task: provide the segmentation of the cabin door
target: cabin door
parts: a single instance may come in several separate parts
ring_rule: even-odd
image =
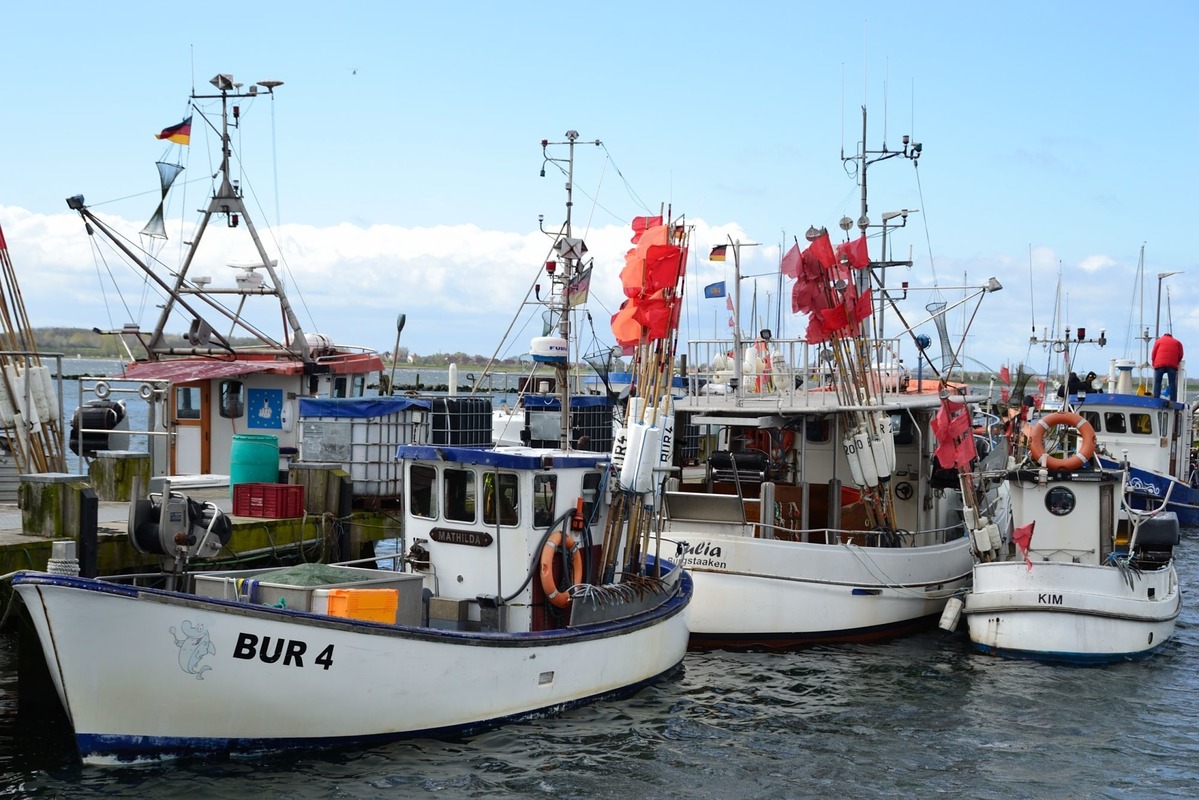
[[[172,428],[175,432],[171,475],[205,474],[210,471],[209,434],[210,407],[209,394],[206,384],[200,383],[176,384],[172,389]]]

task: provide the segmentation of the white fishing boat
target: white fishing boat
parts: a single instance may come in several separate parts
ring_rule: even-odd
[[[159,167],[163,200],[139,238],[117,230],[76,195],[66,201],[82,217],[99,264],[127,264],[133,281],[118,269],[105,268],[114,285],[105,288],[123,295],[122,312],[141,305],[123,296],[130,292],[159,294],[160,310],[152,328],[144,331],[136,318],[107,333],[119,338],[129,357],[121,374],[83,382],[85,401],[75,413],[67,443],[77,455],[90,459],[98,452],[124,449],[115,441],[127,431],[126,402],[146,402],[152,476],[232,475],[248,451],[247,464],[259,461],[258,447],[276,446],[283,466],[298,453],[299,443],[298,404],[303,397],[350,398],[378,394],[383,361],[373,349],[337,344],[325,335],[304,330],[287,292],[286,256],[267,252],[271,237],[261,235],[250,212],[262,199],[245,197],[247,168],[235,146],[247,110],[255,103],[272,102],[280,81],[266,80],[245,89],[227,73],[212,78],[213,94],[193,93],[186,121],[160,133],[176,152],[190,147],[193,117],[196,136],[215,134],[219,165],[212,178],[211,197],[192,228],[181,227],[186,244],[177,265],[159,261],[168,234],[163,209],[174,181],[183,170],[181,154],[165,155]],[[227,263],[210,263],[204,252],[246,253]],[[270,332],[282,320],[282,331]],[[182,339],[171,331],[186,331]]]
[[[766,331],[746,342],[735,325],[733,340],[692,340],[689,352],[693,388],[674,402],[682,432],[701,441],[700,456],[665,492],[664,536],[676,545],[676,559],[692,573],[696,589],[689,615],[692,647],[784,648],[820,643],[879,639],[934,625],[948,600],[971,583],[972,549],[977,545],[965,525],[964,507],[991,518],[1001,514],[996,493],[981,485],[963,487],[958,470],[986,458],[1002,464],[1007,455],[1002,441],[982,440],[976,452],[970,413],[980,400],[937,374],[931,361],[916,380],[900,366],[907,337],[917,341],[916,360],[928,342],[909,325],[900,337],[882,338],[874,315],[881,268],[908,262],[872,262],[868,255],[864,176],[860,238],[833,247],[827,231],[812,229],[802,253],[798,244],[783,258],[783,273],[796,277],[794,306],[810,314],[807,337],[779,340]],[[953,419],[949,432],[941,431],[942,442],[962,459],[938,469],[934,425]],[[734,260],[733,309],[740,309],[740,244],[732,242],[718,249]],[[970,289],[963,302],[976,301],[1002,287],[994,280]],[[906,141],[903,150],[882,151],[915,159],[920,150]],[[865,149],[858,157],[864,170],[869,160]],[[848,236],[854,224],[847,217],[842,226]]]
[[[1172,549],[1180,542],[1178,516],[1162,509],[1143,511],[1128,507],[1129,472],[1081,466],[1050,455],[1051,462],[1041,467],[1034,458],[1003,474],[1011,490],[1014,528],[1011,545],[987,556],[973,567],[973,586],[964,597],[964,606],[948,609],[942,627],[954,629],[958,610],[965,616],[971,643],[977,650],[996,655],[1047,661],[1092,664],[1144,657],[1161,648],[1171,637],[1182,605]],[[1064,411],[1049,427],[1070,426],[1081,432],[1083,449],[1095,441],[1084,417]]]
[[[1090,424],[1096,439],[1094,457],[1098,466],[1113,470],[1129,469],[1127,502],[1138,510],[1160,509],[1176,513],[1183,527],[1199,526],[1199,451],[1195,447],[1196,402],[1188,393],[1185,361],[1178,368],[1176,386],[1171,386],[1167,396],[1153,397],[1153,372],[1150,362],[1152,344],[1161,329],[1160,290],[1154,333],[1142,318],[1135,346],[1139,352],[1108,360],[1107,373],[1078,380],[1071,370],[1085,359],[1079,352],[1083,344],[1103,349],[1108,343],[1105,329],[1096,337],[1087,337],[1085,328],[1066,329],[1063,335],[1053,335],[1046,331],[1031,341],[1062,357],[1061,370],[1070,376],[1058,391],[1057,403],[1052,407],[1043,403],[1041,412],[1062,411],[1081,414]],[[1142,245],[1133,295],[1144,297],[1144,249]],[[1160,279],[1174,273],[1162,273]]]
[[[34,572],[19,573],[12,581],[31,618],[53,683],[70,720],[82,759],[92,762],[194,755],[244,755],[266,750],[361,745],[398,738],[458,735],[634,692],[677,669],[687,648],[686,608],[693,592],[685,571],[653,556],[659,550],[648,528],[611,511],[621,505],[611,455],[572,449],[567,398],[562,396],[558,446],[545,448],[410,444],[396,452],[403,469],[403,536],[387,570],[347,566],[323,567],[318,584],[276,572],[175,570],[173,590]],[[185,564],[219,546],[221,513],[174,496],[162,498],[157,523],[147,522],[140,535],[154,535]],[[570,233],[569,202],[552,297],[559,308],[559,345],[570,340],[570,316],[561,305],[584,248]],[[547,361],[562,376],[569,369],[565,352],[556,347]],[[577,134],[567,133],[571,162]]]

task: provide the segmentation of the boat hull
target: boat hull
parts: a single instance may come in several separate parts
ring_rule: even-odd
[[[1124,570],[1118,567],[1055,562],[1034,562],[1031,569],[1022,561],[976,564],[973,590],[966,596],[963,610],[972,645],[980,651],[1008,657],[1076,663],[1105,663],[1147,656],[1169,641],[1181,608],[1179,585],[1172,561],[1158,569]]]
[[[687,612],[693,648],[792,648],[822,643],[879,640],[934,625],[949,598],[969,585],[972,561],[968,539],[961,538],[943,544],[921,547],[862,547],[854,544],[826,545],[732,536],[685,537],[673,532],[682,553],[674,559],[690,570],[695,582],[695,597]]]
[[[1128,484],[1130,506],[1135,509],[1145,511],[1161,509],[1177,514],[1180,525],[1187,527],[1199,526],[1199,489],[1169,476],[1136,467],[1130,465]],[[1107,468],[1118,469],[1121,465],[1116,461],[1104,458],[1099,458],[1101,465]],[[1163,500],[1167,500],[1163,508]]]
[[[73,726],[80,754],[87,763],[179,755],[236,753],[365,744],[392,739],[466,734],[512,721],[552,714],[602,698],[626,695],[678,668],[686,649],[688,635],[684,612],[691,595],[691,581],[684,572],[672,597],[654,610],[612,622],[539,633],[475,633],[377,624],[81,579],[26,573],[13,580],[38,634],[50,675]]]

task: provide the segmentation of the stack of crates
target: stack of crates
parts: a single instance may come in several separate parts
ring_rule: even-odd
[[[595,395],[579,395],[570,397],[571,419],[571,445],[578,449],[593,452],[610,452],[612,447],[612,427],[614,402],[611,397]],[[558,447],[561,426],[561,403],[556,396],[526,396],[523,401],[526,408],[526,429],[529,445],[533,447]]]

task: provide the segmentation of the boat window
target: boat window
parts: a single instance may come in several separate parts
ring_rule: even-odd
[[[347,396],[347,378],[344,376],[336,376],[333,381],[331,395],[332,397],[343,398]]]
[[[891,427],[894,437],[894,443],[898,445],[906,445],[915,442],[915,425],[911,416],[905,413],[890,414]]]
[[[476,498],[475,475],[473,470],[450,468],[446,468],[443,473],[443,480],[445,493],[444,500],[444,515],[446,519],[464,522],[474,522],[476,518]]]
[[[1100,416],[1097,412],[1091,411],[1084,411],[1082,414],[1083,418],[1091,424],[1093,430],[1097,432],[1101,430],[1101,423]]]
[[[176,419],[200,419],[200,387],[194,386],[179,386],[175,388],[176,404]]]
[[[534,477],[533,520],[534,527],[541,528],[548,527],[553,520],[556,506],[556,483],[557,479],[555,475],[539,474]]]
[[[244,404],[243,383],[238,380],[223,380],[220,384],[220,405],[219,412],[221,417],[235,419],[244,416]]]
[[[361,397],[365,395],[366,383],[366,376],[359,374],[352,377],[352,381],[351,396],[356,397]]]
[[[431,466],[415,464],[409,468],[408,485],[409,507],[413,515],[426,518],[435,519],[437,515],[437,494],[434,490],[436,483],[436,469]]]
[[[583,477],[582,490],[582,496],[584,501],[583,512],[585,522],[591,519],[598,499],[598,490],[603,473],[597,472],[586,473]]]
[[[1150,414],[1142,413],[1130,413],[1131,430],[1137,434],[1152,435],[1153,431],[1152,426],[1152,419]]]
[[[1160,436],[1168,438],[1172,436],[1171,427],[1171,413],[1164,411],[1158,411],[1158,430]]]
[[[828,442],[831,437],[831,427],[829,419],[820,419],[818,420],[810,419],[805,422],[804,428],[806,440],[813,443],[821,443]]]
[[[496,510],[497,504],[499,509],[499,525],[514,526],[519,523],[518,510],[518,475],[510,473],[485,472],[483,476],[484,486],[484,501],[483,522],[490,525],[496,525]],[[498,479],[498,493],[496,489]]]
[[[1127,433],[1127,423],[1126,418],[1122,412],[1104,412],[1104,428],[1107,432],[1114,433]]]

